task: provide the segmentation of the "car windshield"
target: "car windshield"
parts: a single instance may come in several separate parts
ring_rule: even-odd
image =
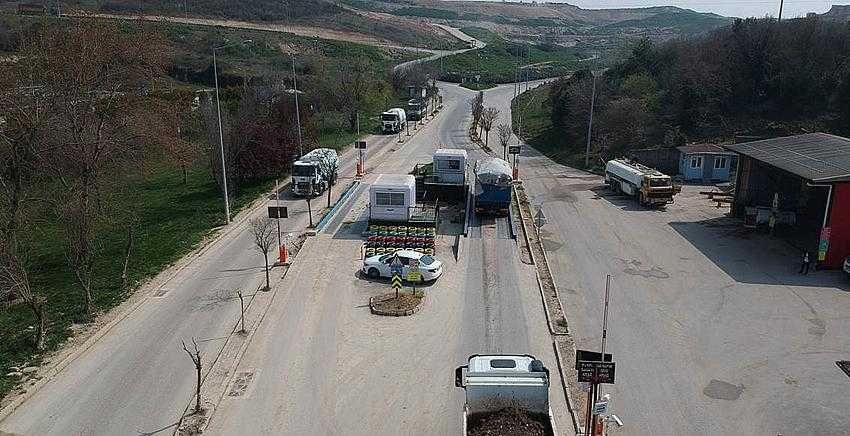
[[[397,119],[397,115],[393,114],[382,114],[381,118],[382,118],[383,121],[396,121]]]
[[[671,185],[670,179],[666,178],[651,178],[650,181],[650,186],[653,187],[667,187]]]
[[[310,176],[314,175],[314,166],[310,165],[293,165],[293,176]]]
[[[425,255],[421,257],[419,261],[421,265],[428,265],[432,264],[435,260],[434,258],[428,255]]]

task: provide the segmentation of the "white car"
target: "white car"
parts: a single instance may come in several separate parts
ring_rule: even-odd
[[[394,254],[384,254],[372,256],[364,259],[363,263],[362,272],[367,276],[374,279],[382,277],[390,278],[392,274],[390,264],[397,255],[402,264],[402,277],[405,278],[410,270],[409,265],[411,259],[419,259],[419,271],[422,275],[423,281],[432,281],[440,277],[443,271],[442,262],[429,255],[413,251],[403,250],[398,251]]]

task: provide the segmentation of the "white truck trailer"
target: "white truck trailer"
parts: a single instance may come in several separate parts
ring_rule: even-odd
[[[338,155],[334,149],[320,148],[309,152],[293,163],[292,176],[292,190],[295,195],[304,196],[312,195],[315,196],[320,195],[327,189],[335,183],[338,175]]]
[[[679,188],[674,185],[671,177],[649,167],[627,159],[614,159],[607,162],[606,167],[605,183],[614,191],[637,198],[640,204],[646,206],[652,206],[673,203],[673,196],[679,192]]]
[[[393,108],[386,111],[381,114],[382,131],[385,133],[397,133],[401,131],[405,128],[407,122],[405,110],[400,108]]]
[[[555,436],[556,432],[552,413],[549,402],[549,390],[550,382],[549,371],[541,361],[530,355],[471,355],[468,360],[468,364],[455,369],[455,385],[465,389],[466,397],[463,416],[463,435],[509,433],[505,427],[515,424],[519,428],[524,429],[529,436]],[[500,428],[489,429],[490,425],[498,425]]]

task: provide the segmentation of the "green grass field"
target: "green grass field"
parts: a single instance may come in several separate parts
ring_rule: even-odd
[[[582,66],[581,60],[590,56],[584,49],[573,47],[549,46],[544,44],[528,45],[509,41],[494,33],[481,28],[471,27],[461,29],[466,33],[486,43],[484,48],[447,57],[440,61],[431,62],[436,67],[442,68],[442,80],[457,82],[475,81],[477,75],[479,83],[508,83],[516,81],[516,66],[526,66],[530,80],[561,76]]]
[[[200,166],[189,170],[187,184],[183,184],[181,171],[174,169],[160,169],[144,179],[128,186],[122,208],[135,210],[137,218],[134,246],[128,271],[130,290],[121,290],[121,276],[125,254],[126,234],[120,221],[114,231],[106,233],[100,241],[102,249],[96,259],[96,279],[93,292],[94,305],[97,311],[104,312],[121,303],[132,290],[134,284],[151,277],[190,251],[213,229],[224,224],[223,200],[207,168]],[[52,217],[49,221],[37,227],[37,246],[31,261],[34,266],[32,277],[34,283],[47,297],[48,328],[46,340],[47,350],[54,349],[70,335],[69,326],[82,322],[83,304],[82,294],[65,259],[63,241],[54,222],[62,217]],[[0,312],[0,366],[5,370],[10,366],[39,363],[41,356],[33,354],[33,331],[26,326],[35,326],[35,319],[24,305],[17,305]],[[271,182],[261,182],[245,186],[231,199],[234,213],[271,187]],[[0,396],[6,393],[18,380],[0,376]],[[130,206],[129,199],[137,206]]]

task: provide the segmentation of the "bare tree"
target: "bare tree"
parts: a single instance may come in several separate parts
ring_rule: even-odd
[[[44,158],[54,192],[48,195],[62,219],[57,221],[66,240],[66,256],[82,289],[86,317],[93,313],[92,298],[95,259],[100,250],[98,238],[110,216],[111,195],[121,179],[137,168],[146,146],[160,141],[147,126],[162,114],[149,110],[151,83],[165,72],[164,41],[157,35],[146,33],[141,27],[131,28],[113,23],[82,21],[58,28],[46,27],[36,30],[22,50],[18,69],[29,72],[31,81],[40,85],[29,90],[50,101],[49,138],[54,146]]]
[[[510,124],[502,123],[497,126],[498,136],[500,144],[503,148],[503,159],[507,160],[507,150],[512,134],[512,128]]]
[[[483,110],[480,121],[482,128],[485,132],[485,147],[489,147],[489,133],[492,128],[494,123],[498,119],[500,111],[493,107],[490,107]]]
[[[266,217],[258,217],[250,220],[250,231],[254,238],[255,245],[259,252],[263,255],[265,263],[265,271],[266,285],[264,290],[270,290],[269,266],[268,255],[271,248],[276,241],[274,234],[275,227],[273,221]]]
[[[201,387],[202,379],[201,375],[202,369],[202,364],[201,353],[194,337],[193,336],[192,341],[195,350],[189,350],[184,341],[180,340],[184,351],[188,354],[194,365],[196,370],[196,403],[194,413],[201,413]]]
[[[0,244],[0,291],[8,291],[13,296],[21,299],[29,307],[36,319],[37,323],[34,343],[37,350],[41,352],[44,348],[47,318],[45,310],[46,297],[36,289],[30,279],[28,271],[28,263],[18,243],[13,239],[1,239]]]
[[[467,102],[469,107],[472,118],[472,124],[470,128],[471,132],[477,133],[483,112],[484,109],[483,100],[484,93],[480,91],[474,98],[470,98]]]
[[[240,332],[245,333],[246,331],[244,321],[245,308],[244,303],[244,298],[242,293],[241,290],[237,290],[237,295],[240,301],[241,313],[240,317],[241,323],[241,328]]]

